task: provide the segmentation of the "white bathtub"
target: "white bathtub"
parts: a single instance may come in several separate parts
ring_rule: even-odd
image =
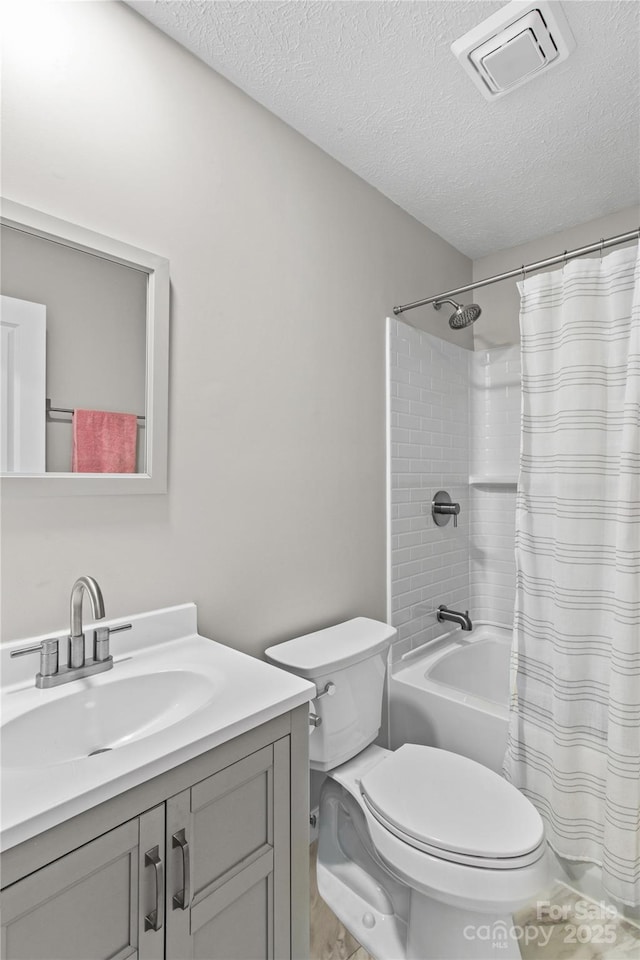
[[[493,624],[478,622],[470,633],[457,630],[409,654],[393,668],[389,684],[391,745],[393,749],[407,742],[426,744],[449,750],[472,758],[500,773],[506,747],[510,674],[511,629]]]

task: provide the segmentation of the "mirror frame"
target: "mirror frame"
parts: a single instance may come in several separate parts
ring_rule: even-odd
[[[0,475],[3,495],[12,497],[98,495],[162,494],[167,492],[169,330],[169,261],[155,254],[4,198],[0,198],[0,223],[5,225],[144,272],[148,278],[146,314],[145,455],[145,472],[134,474],[84,474],[64,473]]]

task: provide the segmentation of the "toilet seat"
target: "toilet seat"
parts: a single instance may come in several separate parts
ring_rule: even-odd
[[[485,867],[478,858],[474,864],[466,864],[447,859],[442,854],[432,855],[400,839],[380,822],[371,812],[361,796],[362,809],[365,815],[373,849],[392,875],[411,889],[448,904],[464,909],[481,912],[511,913],[530,902],[536,892],[545,888],[551,880],[546,842],[541,845],[541,854],[535,862],[510,869]]]
[[[361,777],[359,784],[362,800],[373,817],[392,834],[415,849],[446,861],[487,869],[515,869],[536,863],[545,853],[543,822],[533,805],[514,787],[496,773],[465,757],[427,746],[407,744],[388,754]]]

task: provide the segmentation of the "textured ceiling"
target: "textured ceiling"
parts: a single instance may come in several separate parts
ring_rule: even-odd
[[[129,5],[250,95],[470,257],[475,258],[639,203],[640,111],[640,4],[629,0],[565,0],[563,6],[578,46],[567,61],[495,103],[484,100],[449,51],[450,43],[505,4],[480,0],[379,0],[266,2],[262,0],[184,0],[130,0]]]

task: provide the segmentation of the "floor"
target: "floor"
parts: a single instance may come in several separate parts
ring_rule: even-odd
[[[520,948],[523,960],[640,960],[640,927],[613,914],[604,906],[587,899],[563,884],[558,884],[513,917],[520,942]],[[317,841],[310,847],[311,937],[311,960],[372,960],[322,900],[317,890],[315,869],[317,852]]]

